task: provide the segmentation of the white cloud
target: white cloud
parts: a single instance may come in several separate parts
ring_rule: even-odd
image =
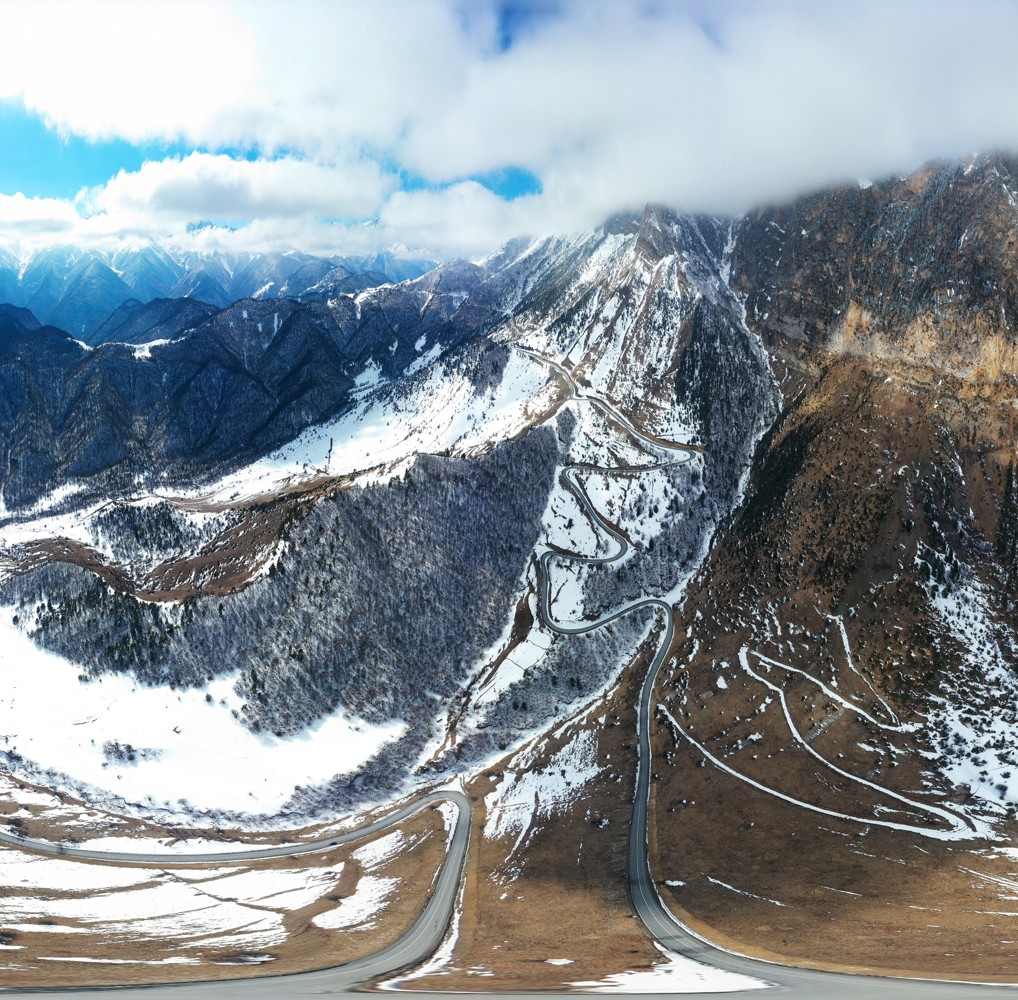
[[[531,196],[509,202],[499,197],[478,183],[468,180],[438,191],[395,192],[386,204],[379,218],[382,241],[401,242],[417,246],[435,247],[445,254],[469,256],[522,232],[557,228],[544,225],[535,217],[534,210],[542,199]]]
[[[5,40],[4,60],[0,61],[0,97],[17,98],[57,129],[94,139],[118,137],[136,141],[151,138],[200,138],[216,132],[225,140],[239,135],[239,127],[227,127],[222,112],[250,105],[256,93],[258,61],[265,42],[245,25],[239,8],[189,2],[152,4],[48,2],[25,4],[7,1],[0,8],[0,29]]]
[[[19,193],[11,195],[0,194],[0,226],[6,231],[27,235],[68,233],[74,230],[80,222],[80,217],[70,204],[59,199],[41,198],[29,198]]]
[[[735,211],[839,180],[909,171],[928,158],[997,147],[1018,150],[1018,65],[1010,50],[1018,32],[1018,5],[990,0],[960,4],[929,0],[753,3],[564,1],[552,14],[531,20],[507,52],[499,47],[494,3],[440,0],[267,3],[41,3],[0,3],[0,29],[7,44],[0,68],[0,96],[19,100],[58,129],[90,138],[181,141],[218,151],[253,147],[269,158],[253,162],[200,153],[119,175],[78,202],[94,214],[80,232],[169,231],[202,217],[248,220],[247,238],[359,243],[389,237],[453,252],[479,252],[512,233],[591,225],[618,209],[660,200],[686,210]],[[509,165],[530,169],[542,182],[543,193],[507,203],[464,178]],[[377,227],[342,230],[323,219],[378,215]],[[400,169],[445,190],[393,190]],[[58,229],[74,224],[52,206],[37,206]]]
[[[464,32],[452,5],[408,0],[328,2],[311,0],[255,4],[188,0],[131,4],[109,0],[41,0],[27,5],[9,0],[0,7],[0,29],[7,44],[0,66],[0,98],[17,98],[60,130],[93,139],[181,140],[212,148],[252,144],[268,149],[289,148],[316,155],[368,144],[381,149],[395,143],[407,122],[419,119],[433,100],[449,97],[462,82]]]
[[[1018,32],[1018,6],[992,2],[957,5],[936,2],[782,3],[702,6],[704,18],[695,17],[697,4],[666,4],[656,17],[637,15],[637,5],[586,2],[500,57],[474,66],[470,83],[407,134],[402,156],[431,178],[486,170],[510,161],[530,167],[550,185],[599,212],[656,199],[691,209],[741,211],[761,200],[782,198],[834,180],[911,169],[927,158],[994,146],[1018,148],[1018,63],[1007,55]],[[705,31],[707,16],[717,23]]]
[[[246,160],[233,158],[224,154],[193,153],[184,157],[146,163],[135,172],[121,171],[105,185],[82,195],[79,202],[90,213],[104,212],[115,215],[135,215],[187,222],[199,218],[233,221],[266,218],[320,216],[355,218],[376,214],[390,185],[377,164],[365,159],[338,164],[323,164],[292,158]]]

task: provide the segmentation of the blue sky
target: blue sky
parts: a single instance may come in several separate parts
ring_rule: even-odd
[[[103,184],[120,171],[136,172],[146,161],[183,157],[192,152],[223,152],[235,159],[256,160],[259,155],[256,148],[211,150],[179,143],[133,143],[122,140],[89,140],[48,127],[41,117],[28,111],[17,101],[3,101],[0,106],[0,192],[11,194],[19,192],[29,197],[72,199],[83,189]],[[464,178],[438,183],[408,173],[393,165],[396,182],[403,191],[440,190],[462,180],[474,180],[499,197],[509,200],[525,195],[541,193],[540,181],[531,171],[511,165]]]
[[[263,0],[158,0],[130,5],[112,0],[0,0],[0,32],[6,43],[0,66],[0,241],[104,243],[150,238],[238,248],[354,252],[403,243],[443,255],[478,255],[515,236],[593,227],[613,213],[660,201],[685,211],[733,214],[821,186],[910,171],[926,160],[993,148],[1018,149],[1018,65],[1010,51],[1018,30],[1018,5],[999,1],[776,0],[770,2],[687,0]],[[229,223],[220,231],[193,225],[209,218]]]
[[[71,134],[61,137],[56,130],[48,128],[40,116],[28,112],[20,101],[0,101],[0,192],[8,194],[20,192],[30,197],[73,199],[81,189],[105,183],[120,170],[136,171],[147,160],[183,155],[187,150],[180,144],[147,143],[135,144],[122,140],[90,141]]]

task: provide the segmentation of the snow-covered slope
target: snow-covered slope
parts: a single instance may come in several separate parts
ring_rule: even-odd
[[[447,265],[403,285],[363,292],[349,302],[359,342],[409,354],[396,366],[369,361],[354,381],[351,405],[336,418],[311,427],[277,450],[197,487],[146,488],[77,505],[65,487],[0,526],[9,586],[20,596],[4,618],[18,634],[6,664],[13,678],[34,669],[72,715],[88,705],[88,727],[71,726],[72,742],[47,738],[29,725],[34,696],[13,686],[7,714],[24,770],[100,798],[116,795],[137,808],[219,805],[230,813],[314,809],[358,795],[389,793],[420,769],[420,780],[483,760],[580,706],[615,680],[651,624],[639,614],[586,636],[557,637],[543,626],[535,602],[534,555],[548,546],[603,554],[610,546],[560,474],[567,465],[585,466],[584,487],[599,510],[627,534],[633,549],[611,572],[564,561],[555,566],[553,613],[561,620],[595,616],[651,592],[677,599],[697,566],[748,462],[756,426],[767,420],[774,393],[708,246],[714,228],[653,209],[640,218],[618,219],[597,232],[511,244],[479,265]],[[403,518],[426,574],[426,592],[400,593],[400,578],[382,581],[399,600],[375,596],[389,629],[407,604],[440,616],[457,566],[441,567],[446,541],[427,539],[427,521],[472,532],[479,557],[523,527],[469,519],[482,500],[458,469],[485,462],[493,470],[531,463],[512,476],[518,489],[549,445],[556,454],[536,495],[532,540],[519,552],[513,578],[472,585],[487,624],[457,633],[469,641],[453,663],[400,664],[401,647],[364,652],[394,683],[386,697],[334,679],[314,715],[288,687],[323,683],[314,643],[300,641],[301,628],[323,630],[328,643],[344,643],[337,617],[292,619],[284,608],[326,608],[307,599],[343,576],[331,561],[336,544],[319,535],[320,553],[302,525],[321,522],[349,532],[360,495],[383,512],[388,497],[444,495],[441,517]],[[704,438],[694,386],[681,384],[679,364],[704,312],[743,348],[737,362],[764,390],[731,434],[742,443],[724,458],[738,472],[733,480],[712,480],[704,458],[660,468],[670,444]],[[265,625],[266,656],[233,637],[222,659],[196,671],[187,644],[217,632],[213,620],[246,621],[271,593],[279,623]],[[260,785],[186,796],[179,778],[192,759],[226,759],[247,741]],[[105,639],[95,653],[79,646],[72,607]],[[105,745],[134,747],[134,762],[114,766],[103,754]],[[331,496],[349,497],[355,506],[326,523]],[[322,750],[359,732],[370,735],[339,756]],[[412,695],[412,670],[424,668],[431,691]],[[134,721],[125,714],[133,696],[150,707]],[[342,543],[359,560],[378,542]],[[258,747],[276,758],[281,767],[263,771]],[[255,718],[284,735],[251,734]],[[90,677],[79,700],[77,674]],[[178,736],[194,733],[191,752]]]

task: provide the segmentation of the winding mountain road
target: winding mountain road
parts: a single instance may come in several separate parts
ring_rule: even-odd
[[[430,806],[445,802],[455,803],[461,813],[469,813],[470,804],[462,792],[450,789],[430,793],[403,806],[371,823],[353,830],[318,840],[221,852],[149,852],[103,851],[23,837],[0,830],[0,842],[22,849],[52,855],[98,861],[143,865],[191,865],[227,863],[297,856],[321,852],[330,848],[356,842],[374,834],[392,828],[411,816]]]
[[[638,709],[639,752],[627,866],[631,897],[636,913],[651,936],[667,949],[704,965],[750,977],[771,988],[762,995],[780,994],[801,1000],[847,1000],[861,997],[892,1000],[972,1000],[1000,995],[1001,987],[837,974],[777,965],[726,952],[691,933],[662,903],[651,874],[648,851],[652,704],[656,680],[674,638],[673,607],[656,597],[634,601],[599,620],[570,624],[556,622],[551,615],[550,564],[553,559],[606,565],[624,558],[630,543],[596,510],[575,475],[584,472],[634,474],[660,465],[600,470],[579,465],[565,467],[560,475],[591,518],[617,545],[616,551],[604,556],[579,556],[548,549],[540,555],[539,611],[548,628],[562,635],[581,635],[643,609],[663,612],[664,632],[641,688]],[[231,853],[200,853],[177,855],[94,851],[19,837],[0,831],[0,840],[17,848],[70,857],[133,864],[199,864],[293,856],[321,851],[391,828],[422,809],[446,801],[457,809],[446,857],[430,898],[409,931],[394,944],[366,958],[314,972],[236,980],[140,987],[65,989],[0,990],[4,996],[43,996],[70,999],[110,993],[124,1000],[175,1000],[213,1000],[233,997],[280,998],[352,993],[365,984],[383,980],[430,957],[442,942],[453,914],[469,845],[471,805],[459,790],[432,792],[367,826],[318,842],[249,849]],[[580,392],[570,373],[558,363],[524,349],[525,354],[558,372],[570,386],[571,398],[592,403],[650,448],[682,453],[668,465],[689,461],[697,449],[647,436],[601,397]],[[690,998],[718,998],[718,992],[681,994]],[[545,994],[514,994],[537,1000]],[[757,989],[740,995],[761,996]]]
[[[364,827],[317,842],[221,853],[176,855],[94,851],[2,835],[1,839],[16,846],[50,854],[132,864],[198,864],[285,857],[318,852],[356,841],[391,828],[424,809],[444,802],[455,805],[456,815],[445,858],[428,901],[408,931],[392,945],[362,959],[326,969],[290,975],[237,980],[157,986],[61,990],[0,990],[0,996],[36,995],[41,992],[50,997],[80,997],[84,995],[115,992],[118,997],[152,999],[155,991],[186,998],[234,997],[288,997],[352,992],[363,984],[387,978],[400,970],[423,963],[435,953],[446,933],[454,909],[469,844],[471,805],[463,792],[448,790],[429,794]]]
[[[663,612],[664,632],[640,690],[637,719],[639,742],[636,784],[627,855],[627,872],[631,898],[636,912],[649,933],[661,946],[703,965],[757,979],[788,996],[812,1000],[847,998],[950,998],[958,1000],[998,994],[1002,987],[839,974],[773,964],[727,952],[697,936],[677,919],[659,897],[650,867],[648,825],[650,802],[651,732],[653,697],[657,679],[674,639],[673,606],[657,598],[640,599],[599,620],[569,625],[556,622],[551,613],[549,563],[554,560],[606,565],[621,560],[629,550],[629,542],[598,512],[575,476],[582,471],[596,471],[576,464],[562,469],[562,476],[589,517],[616,543],[616,551],[605,556],[578,556],[547,549],[540,557],[540,615],[549,629],[563,635],[585,634],[631,613],[646,609]],[[568,382],[571,398],[592,403],[651,449],[673,451],[683,455],[672,462],[599,471],[626,474],[689,461],[697,449],[646,435],[598,395],[582,393],[565,367],[530,351],[523,353],[548,365]]]

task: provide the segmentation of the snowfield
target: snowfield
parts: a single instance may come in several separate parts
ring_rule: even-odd
[[[462,372],[446,372],[431,354],[417,360],[431,363],[426,370],[391,390],[381,378],[364,381],[365,401],[336,420],[308,429],[291,443],[214,484],[186,495],[215,502],[226,503],[277,492],[320,476],[358,476],[357,483],[375,482],[402,471],[416,454],[447,452],[464,456],[478,454],[526,429],[554,400],[558,391],[544,367],[513,351],[497,387],[480,392]]]
[[[39,778],[51,770],[57,777],[53,784],[79,786],[97,801],[192,819],[195,813],[233,812],[271,816],[279,813],[298,785],[326,782],[337,774],[350,774],[407,730],[404,722],[375,726],[338,712],[299,736],[281,739],[253,733],[232,715],[239,706],[232,673],[216,679],[205,691],[142,686],[129,676],[109,675],[90,683],[79,682],[80,667],[38,647],[12,623],[13,610],[0,607],[0,750],[17,753],[33,764]],[[102,746],[108,741],[130,744],[140,752],[132,765],[108,759]]]
[[[290,443],[209,485],[181,491],[168,489],[121,499],[115,503],[146,507],[170,500],[177,508],[175,514],[207,539],[228,523],[224,513],[182,509],[189,503],[226,506],[287,490],[322,477],[354,477],[359,485],[386,480],[406,470],[416,455],[446,453],[461,456],[477,455],[522,432],[555,403],[560,390],[545,367],[518,351],[510,351],[499,384],[479,392],[468,376],[457,370],[446,371],[435,348],[415,361],[407,380],[391,387],[376,368],[368,367],[357,380],[360,402],[335,420],[310,428]],[[111,504],[104,500],[70,511],[61,510],[81,488],[69,482],[29,509],[10,516],[0,499],[0,576],[3,549],[61,537],[92,547],[109,561],[120,562],[140,577],[169,554],[143,551],[132,560],[121,559],[92,521]]]

